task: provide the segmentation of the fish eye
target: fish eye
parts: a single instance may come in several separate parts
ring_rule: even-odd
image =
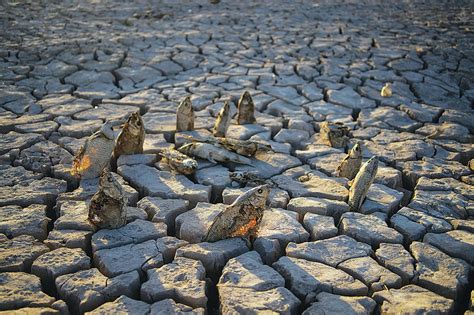
[[[107,182],[112,182],[112,178],[110,177],[109,176],[107,180],[109,181]]]
[[[262,189],[258,189],[258,193],[261,194],[263,193],[263,190]]]

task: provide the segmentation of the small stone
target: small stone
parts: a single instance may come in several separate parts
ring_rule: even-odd
[[[118,172],[123,177],[135,187],[139,188],[141,194],[146,196],[159,197],[167,199],[186,199],[193,205],[199,202],[209,202],[211,190],[211,187],[202,185],[195,184],[183,175],[175,175],[171,173],[163,171],[159,171],[155,168],[144,165],[138,165],[130,166],[127,165],[119,167]]]
[[[429,215],[444,219],[462,219],[467,218],[470,201],[462,195],[451,191],[434,191],[416,190],[411,201],[408,205],[412,209],[427,213]]]
[[[277,239],[279,242],[282,250],[287,246],[289,242],[300,243],[305,242],[309,239],[309,234],[298,221],[298,214],[294,212],[280,209],[265,210],[257,234],[258,238],[273,239]]]
[[[222,269],[229,259],[240,255],[248,251],[248,245],[243,239],[237,238],[231,238],[211,243],[203,242],[205,243],[191,244],[179,248],[176,252],[176,257],[184,257],[201,261],[206,270],[206,274],[212,277],[216,277],[221,273]]]
[[[309,139],[309,134],[308,132],[304,130],[292,129],[281,129],[274,137],[273,139],[278,142],[291,144],[293,148],[301,148],[303,142]]]
[[[95,231],[95,226],[89,221],[88,216],[89,210],[87,202],[83,201],[66,201],[61,203],[59,207],[59,218],[54,222],[55,229],[65,230],[67,229],[76,230]]]
[[[48,177],[37,180],[30,181],[25,187],[19,184],[12,186],[3,187],[0,190],[0,206],[11,205],[17,205],[23,207],[27,207],[33,204],[43,204],[52,206],[60,193],[66,192],[67,184],[65,181]]]
[[[378,184],[372,184],[369,188],[366,198],[358,212],[366,214],[377,212],[381,212],[385,213],[389,215],[395,212],[399,207],[403,198],[403,193],[394,189],[392,189],[384,185]]]
[[[369,292],[375,292],[384,290],[387,288],[400,288],[402,284],[402,280],[400,276],[379,265],[375,260],[370,257],[360,257],[347,260],[337,266],[355,278],[360,280],[369,287]]]
[[[460,230],[454,230],[444,233],[437,234],[433,233],[429,233],[425,235],[423,240],[424,242],[436,247],[450,256],[462,259],[471,264],[474,264],[474,234],[466,231]]]
[[[409,242],[416,240],[421,240],[424,235],[429,232],[440,233],[449,231],[452,229],[451,225],[443,219],[434,217],[424,212],[411,209],[412,208],[404,207],[390,218],[391,226],[394,228],[405,236]]]
[[[414,283],[436,293],[448,298],[458,301],[464,298],[469,288],[469,274],[471,268],[469,264],[462,260],[452,258],[442,252],[434,247],[425,243],[413,242],[410,246],[410,250],[414,257],[417,261],[416,266],[416,275],[414,279]]]
[[[93,269],[79,271],[71,274],[62,275],[56,279],[56,287],[59,295],[68,305],[72,313],[83,313],[95,309],[106,302],[112,301],[121,295],[125,295],[129,297],[138,297],[140,282],[139,274],[135,271],[112,278],[108,278],[100,273],[98,269],[92,268]]]
[[[142,209],[137,207],[131,207],[127,206],[126,209],[126,217],[127,223],[129,223],[138,219],[141,220],[146,220],[148,219],[148,215],[145,210]]]
[[[322,263],[289,257],[284,256],[271,266],[275,269],[285,278],[286,282],[290,284],[290,289],[295,295],[306,303],[312,302],[320,291],[331,292],[336,294],[351,295],[366,295],[368,291],[367,287],[361,282],[345,272]]]
[[[5,272],[0,274],[0,311],[11,310],[29,306],[30,307],[49,307],[56,299],[42,292],[41,284],[39,278],[33,275],[22,272]]]
[[[180,303],[176,303],[173,299],[166,299],[161,301],[153,303],[151,306],[149,315],[150,314],[158,315],[177,314],[202,315],[205,315],[205,308],[193,308],[189,306]]]
[[[353,258],[368,256],[372,254],[372,250],[370,246],[364,243],[359,242],[345,235],[340,235],[329,239],[312,242],[308,242],[299,244],[291,243],[286,247],[286,252],[289,257],[304,259],[311,261],[324,263],[330,266],[335,267],[343,261]]]
[[[264,314],[266,313],[271,314],[277,313],[283,315],[296,314],[301,303],[288,289],[281,287],[265,291],[255,291],[251,289],[228,287],[222,287],[219,290],[220,305],[221,303],[220,311],[224,314],[232,314],[253,313],[258,312]]]
[[[339,227],[341,233],[352,237],[361,242],[367,243],[374,247],[378,247],[382,243],[396,243],[403,244],[403,236],[395,230],[388,227],[385,221],[374,215],[365,215],[354,212],[347,212],[342,215]]]
[[[42,174],[33,172],[25,169],[23,166],[13,167],[9,165],[0,165],[0,187],[7,186],[13,186],[19,184],[25,185],[33,180],[42,178],[43,176]]]
[[[162,266],[164,263],[163,255],[157,247],[155,240],[149,240],[142,243],[125,245],[108,249],[103,249],[95,251],[93,255],[94,265],[105,275],[111,277],[135,271],[142,274],[148,269]],[[128,262],[125,264],[122,262]]]
[[[217,285],[219,289],[224,287],[233,288],[240,288],[251,289],[257,291],[265,291],[285,286],[285,281],[281,275],[269,266],[263,264],[258,252],[252,251],[231,259],[227,262]]]
[[[141,295],[142,299],[148,302],[154,302],[169,298],[181,303],[188,305],[194,308],[201,307],[206,309],[207,299],[205,294],[206,288],[205,278],[206,274],[205,269],[200,261],[196,261],[188,258],[178,257],[171,263],[160,268],[147,270],[147,276],[148,280],[141,285]]]
[[[340,90],[327,90],[328,101],[335,104],[340,105],[354,109],[372,108],[376,107],[375,101],[362,97],[350,87],[345,88]]]
[[[326,292],[321,292],[316,297],[316,302],[312,303],[310,307],[303,312],[303,315],[313,315],[336,314],[359,315],[372,314],[377,305],[375,301],[368,297],[355,297],[334,295]]]
[[[381,308],[380,312],[384,314],[397,314],[401,313],[418,314],[436,313],[441,314],[450,314],[453,310],[453,301],[445,298],[418,286],[410,284],[399,289],[390,289],[386,291],[381,291],[374,293],[373,298],[377,303],[381,304]]]
[[[15,237],[21,235],[29,235],[41,241],[45,239],[48,233],[47,226],[50,220],[46,215],[47,206],[34,204],[24,208],[17,206],[6,206],[0,207],[0,215],[3,219],[0,223],[0,232],[10,237]]]
[[[235,167],[235,171],[246,171],[253,172],[265,179],[267,179],[271,177],[279,174],[290,168],[302,165],[298,158],[288,155],[279,153],[267,152],[257,152],[252,161],[252,165],[239,165]]]
[[[413,277],[415,272],[414,267],[415,261],[408,251],[400,244],[396,244],[382,243],[375,253],[377,260],[386,268],[399,275],[402,279],[404,284],[408,284]]]
[[[222,193],[226,187],[230,185],[231,181],[232,181],[229,176],[229,171],[227,168],[220,165],[215,166],[195,171],[195,177],[198,183],[204,185],[208,186],[212,186],[212,200],[217,200],[221,199]]]
[[[34,260],[39,256],[49,251],[48,247],[31,236],[23,235],[10,239],[0,233],[0,272],[6,272],[13,271],[18,272],[22,271],[27,272],[29,271]]]
[[[276,261],[280,257],[281,257],[284,251],[282,249],[280,243],[277,239],[269,239],[260,237],[255,240],[253,244],[254,250],[258,252],[262,259],[265,264],[269,265]]]
[[[470,174],[470,170],[465,166],[458,162],[454,161],[449,161],[441,160],[425,157],[423,157],[421,161],[410,161],[402,163],[402,171],[413,188],[416,184],[417,180],[422,177],[434,178],[438,178],[453,177],[459,179],[461,176]]]
[[[132,299],[124,295],[122,295],[112,302],[109,302],[104,304],[90,312],[85,313],[89,315],[114,314],[129,313],[140,315],[146,315],[150,313],[150,305],[144,302],[137,300]]]
[[[304,216],[303,224],[307,231],[309,231],[311,236],[311,241],[315,241],[324,239],[331,238],[337,235],[338,231],[337,227],[334,224],[334,218],[330,216],[321,215],[307,212]]]
[[[300,215],[300,217],[304,217],[308,213],[312,213],[325,216],[329,216],[334,217],[337,221],[343,213],[349,211],[349,207],[346,202],[341,201],[328,199],[308,197],[299,197],[291,199],[287,206],[288,210],[297,211]]]
[[[188,211],[189,205],[189,201],[180,199],[163,199],[155,197],[145,197],[140,200],[137,205],[139,208],[144,209],[153,222],[163,222],[167,225],[169,230],[174,231],[175,229],[175,221],[176,217]]]
[[[247,140],[251,138],[253,136],[260,133],[267,131],[268,129],[262,126],[254,124],[249,125],[249,124],[245,125],[230,125],[226,133],[226,137],[229,138],[243,140]]]
[[[133,165],[142,164],[150,166],[153,166],[154,164],[157,160],[157,156],[154,154],[130,154],[126,155],[120,155],[117,161],[117,166],[119,167],[123,165]]]
[[[158,222],[153,222],[142,220],[136,220],[130,223],[129,223],[124,226],[117,229],[102,229],[93,234],[92,239],[92,248],[93,252],[103,249],[117,247],[130,244],[136,244],[166,236],[167,229],[166,224]]]
[[[31,272],[40,278],[45,286],[48,287],[54,286],[54,282],[56,278],[62,275],[77,272],[77,271],[90,269],[90,259],[82,249],[59,248],[41,255],[34,261],[31,268]]]
[[[90,251],[90,244],[93,231],[73,230],[63,230],[53,229],[49,234],[47,239],[43,242],[51,249],[56,249],[61,247],[74,248],[80,248],[85,251]]]
[[[402,131],[412,132],[423,125],[419,122],[412,120],[405,112],[397,110],[387,106],[383,106],[375,109],[366,109],[362,110],[358,118],[359,124],[363,127],[378,127],[386,129],[396,129]]]
[[[272,178],[272,181],[281,189],[288,191],[292,198],[303,197],[310,197],[330,199],[341,201],[347,201],[349,190],[336,179],[316,175],[312,176],[310,173],[308,180],[304,181],[299,181],[285,175],[279,175]]]

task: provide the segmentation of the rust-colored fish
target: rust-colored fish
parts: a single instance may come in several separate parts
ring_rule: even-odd
[[[225,208],[214,220],[203,241],[208,242],[213,242],[224,239],[235,237],[249,238],[255,236],[257,232],[262,219],[268,197],[271,189],[269,185],[263,185],[251,189],[236,199],[235,202]]]

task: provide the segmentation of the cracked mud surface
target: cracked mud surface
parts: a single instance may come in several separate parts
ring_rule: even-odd
[[[472,267],[474,263],[474,146],[474,32],[473,3],[466,1],[423,3],[419,1],[400,2],[284,1],[224,1],[214,5],[206,1],[124,2],[103,1],[33,2],[1,2],[0,7],[0,161],[0,312],[72,313],[195,314],[229,314],[268,311],[285,314],[453,313],[472,312]],[[74,154],[91,134],[100,128],[105,119],[120,123],[138,109],[146,126],[144,154],[119,158],[116,173],[128,199],[127,224],[119,229],[97,231],[87,220],[87,202],[97,190],[97,179],[80,181],[69,174]],[[207,136],[225,100],[231,100],[230,110],[235,119],[237,101],[244,91],[249,91],[255,103],[257,123],[239,126],[234,118],[226,137],[263,141],[272,146],[274,153],[258,152],[251,165],[215,164],[200,159],[197,173],[187,176],[167,172],[156,152],[185,141],[184,133],[175,133],[175,114],[179,101],[190,95],[196,115],[194,136]],[[231,180],[229,172],[249,170],[274,183],[257,238],[251,244],[239,238],[210,243],[200,242],[215,216],[247,189]],[[378,174],[358,212],[348,211],[349,181],[334,174],[350,148],[359,141],[364,161],[376,154],[380,160]],[[320,140],[320,126],[324,122],[342,122],[351,130],[347,148],[333,148]],[[380,90],[390,82],[392,95],[384,98]]]

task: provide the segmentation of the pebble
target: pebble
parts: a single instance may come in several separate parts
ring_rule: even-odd
[[[366,295],[368,291],[367,287],[360,281],[343,271],[319,262],[309,261],[292,257],[282,257],[272,265],[285,279],[290,285],[290,289],[295,295],[306,303],[312,302],[320,291],[324,291],[330,293],[346,295]]]
[[[27,272],[29,271],[34,260],[41,255],[49,251],[48,247],[31,236],[25,235],[21,235],[10,239],[0,233],[0,272]]]
[[[304,259],[311,261],[323,263],[330,266],[335,267],[342,262],[352,258],[363,257],[368,256],[372,254],[372,250],[370,246],[364,243],[359,242],[345,235],[340,235],[328,239],[311,242],[307,242],[299,244],[293,243],[289,243],[286,249],[287,256],[295,258]]]
[[[121,295],[125,295],[131,297],[138,297],[140,282],[139,274],[135,271],[117,276],[113,278],[108,278],[99,272],[95,267],[91,269],[78,271],[77,272],[60,276],[55,281],[58,294],[69,306],[70,312],[81,313],[91,311],[95,309],[106,302],[112,301]]]
[[[0,223],[0,232],[10,237],[14,237],[22,235],[29,235],[41,241],[45,239],[48,233],[47,226],[50,220],[46,215],[47,207],[43,205],[33,204],[24,208],[17,206],[6,206],[0,207],[0,215],[3,219]]]
[[[224,266],[231,258],[241,255],[249,250],[247,242],[245,240],[238,238],[232,238],[210,243],[204,242],[202,243],[185,245],[177,249],[176,253],[176,257],[184,257],[201,261],[205,269],[208,276],[216,278],[221,273]]]
[[[394,243],[403,244],[403,235],[393,229],[388,227],[385,221],[374,215],[366,215],[354,212],[347,212],[342,215],[339,225],[339,231],[343,234],[347,235],[361,242],[369,244],[373,247],[378,247],[382,243]]]
[[[375,293],[372,298],[378,303],[381,304],[381,313],[395,313],[406,312],[414,314],[418,313],[422,314],[431,312],[442,313],[449,313],[453,311],[453,300],[448,299],[438,295],[428,290],[415,285],[410,284],[399,289],[390,289],[386,291],[380,291]]]
[[[206,289],[206,283],[205,279],[206,275],[205,269],[200,261],[180,257],[160,268],[151,269],[147,271],[147,281],[143,283],[140,290],[140,294],[143,300],[150,303],[170,298],[180,303],[196,308],[206,308],[207,298],[205,293]]]
[[[305,310],[302,314],[304,315],[329,314],[370,314],[374,311],[377,304],[374,300],[368,297],[362,297],[342,296],[333,294],[326,292],[321,292],[316,297],[316,302],[312,303],[310,307]]]

